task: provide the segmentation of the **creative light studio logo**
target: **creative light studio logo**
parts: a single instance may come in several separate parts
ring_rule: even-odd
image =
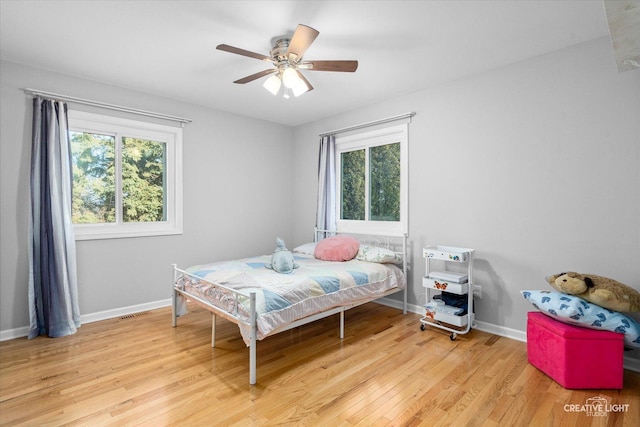
[[[568,404],[564,405],[565,412],[577,412],[584,413],[588,416],[607,416],[611,413],[620,412],[628,412],[630,404],[613,404],[603,397],[591,397],[593,398],[588,398],[584,404]]]

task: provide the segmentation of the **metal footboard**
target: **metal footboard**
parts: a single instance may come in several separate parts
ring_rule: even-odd
[[[173,272],[172,313],[172,326],[176,328],[179,315],[178,310],[178,300],[180,295],[198,305],[212,312],[212,342],[211,346],[215,348],[215,338],[216,316],[218,315],[236,324],[245,324],[250,330],[249,348],[250,362],[249,360],[250,374],[249,384],[255,385],[257,380],[256,369],[257,364],[256,362],[257,354],[256,350],[257,342],[257,333],[256,292],[250,292],[248,297],[249,303],[249,311],[248,316],[241,316],[239,309],[241,303],[240,298],[247,298],[247,296],[231,288],[203,279],[177,267],[177,264],[172,264]],[[234,310],[225,310],[224,305],[221,307],[215,305],[208,301],[184,291],[181,278],[188,277],[198,281],[203,281],[222,291],[220,294],[222,300],[229,299],[230,294],[232,301],[226,303]]]

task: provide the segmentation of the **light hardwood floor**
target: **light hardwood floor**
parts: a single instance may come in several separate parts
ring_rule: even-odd
[[[375,426],[442,426],[640,426],[640,373],[624,370],[624,390],[565,390],[526,361],[526,344],[474,330],[451,341],[447,332],[431,328],[420,332],[418,316],[371,302],[346,313],[345,339],[339,340],[337,315],[269,338],[258,343],[258,385],[248,386],[248,352],[235,325],[219,318],[216,348],[210,348],[210,313],[193,306],[190,314],[179,319],[178,328],[172,328],[169,308],[83,325],[76,335],[60,338],[17,339],[0,343],[0,425],[106,425],[191,426],[244,425]],[[566,411],[567,405],[583,405],[593,397],[604,397],[615,408],[602,416]]]

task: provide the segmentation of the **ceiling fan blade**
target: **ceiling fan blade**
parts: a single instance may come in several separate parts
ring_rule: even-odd
[[[358,67],[358,60],[321,60],[317,61],[305,61],[297,67],[308,70],[313,71],[323,71],[346,72],[355,72]]]
[[[234,83],[239,84],[245,84],[265,76],[278,72],[278,70],[276,69],[268,69],[251,75],[238,80],[234,81]]]
[[[308,48],[318,36],[319,32],[311,27],[299,24],[289,44],[286,54],[287,57],[295,61],[300,59]]]
[[[306,92],[310,91],[314,89],[313,87],[303,74],[298,71],[298,75],[300,78],[305,84],[307,88]]]
[[[242,49],[224,44],[221,44],[216,47],[216,49],[228,52],[257,59],[266,61],[273,62],[272,58],[268,56],[253,52]]]

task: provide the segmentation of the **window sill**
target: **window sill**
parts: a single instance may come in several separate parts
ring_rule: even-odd
[[[100,231],[96,230],[75,230],[75,241],[93,240],[114,239],[127,238],[148,237],[174,235],[179,235],[183,234],[182,228],[162,228],[164,229],[130,230],[124,230],[120,229],[118,230],[104,230]]]

